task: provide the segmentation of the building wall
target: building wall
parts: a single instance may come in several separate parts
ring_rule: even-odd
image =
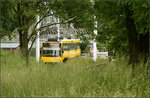
[[[13,53],[18,53],[19,49],[17,48],[4,48],[1,50],[8,51],[9,51]]]

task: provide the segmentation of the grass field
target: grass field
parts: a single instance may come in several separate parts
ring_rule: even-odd
[[[5,51],[1,51],[1,97],[149,97],[149,71],[147,71],[145,65],[139,64],[135,71],[136,74],[135,77],[132,77],[132,73],[131,66],[127,64],[127,63],[126,59],[122,58],[118,58],[113,62],[109,62],[106,60],[102,59],[98,59],[96,63],[95,64],[91,58],[78,57],[78,58],[71,59],[65,63],[61,64],[37,64],[35,60],[35,58],[30,58],[30,66],[28,69],[25,65],[25,61],[16,54],[13,54]],[[87,69],[86,67],[91,65],[98,64],[100,63],[107,63],[109,64],[105,64],[98,67],[94,67]]]

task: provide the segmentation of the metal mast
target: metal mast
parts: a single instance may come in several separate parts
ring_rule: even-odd
[[[59,25],[60,21],[60,20],[58,16],[57,21],[58,22],[57,27],[58,36],[58,40],[59,42],[60,34],[60,23]]]
[[[93,43],[93,60],[96,61],[97,55],[97,47],[95,39],[95,38],[94,36]],[[95,23],[94,25],[97,29],[97,24],[96,17],[94,14],[94,23]],[[97,30],[98,29],[94,30],[95,37],[97,34]],[[91,0],[92,4],[93,7],[94,3],[93,0]]]
[[[40,33],[39,30],[37,34],[36,45],[36,60],[39,64],[40,54]],[[39,20],[39,16],[37,14],[37,23]],[[40,26],[40,24],[38,22],[37,28],[41,27]]]

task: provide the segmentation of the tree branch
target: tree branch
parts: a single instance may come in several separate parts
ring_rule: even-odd
[[[43,26],[41,27],[37,30],[35,30],[35,29],[38,23],[40,23],[44,18],[49,16],[54,14],[48,14],[50,15],[46,15],[41,18],[36,24],[36,25],[35,25],[33,30],[35,31],[29,36],[28,41],[29,42],[32,36],[36,34],[36,32],[44,28],[58,24],[64,24],[68,22],[73,20],[74,19],[78,17],[76,16],[72,17],[67,19],[66,20],[59,23],[53,23],[46,26]]]
[[[40,30],[46,27],[47,27],[59,24],[64,24],[78,17],[77,15],[71,18],[67,19],[66,20],[59,23],[56,23],[50,24],[46,26],[40,27],[39,30]],[[34,27],[35,32],[31,34],[28,39],[29,41],[31,37],[35,34],[36,34],[36,31],[39,31],[37,30],[35,30],[35,29],[38,24],[39,23],[46,17],[54,15],[56,13],[52,14],[47,15],[47,14],[42,17],[39,21],[39,22],[36,23]],[[82,12],[80,12],[77,14],[80,16],[81,14],[78,14],[80,13]]]
[[[64,24],[68,22],[73,20],[74,19],[78,17],[76,16],[73,17],[68,19],[67,19],[64,21],[57,23],[53,23],[46,26],[39,27],[41,28],[39,30],[43,29],[43,28],[55,25],[60,24]]]
[[[18,14],[18,12],[13,6],[13,10]]]
[[[42,17],[35,25],[34,28],[36,28],[39,23],[45,18],[49,16],[55,15],[55,13],[53,14],[47,14]]]
[[[29,53],[30,52],[33,45],[36,39],[36,37],[35,37],[28,51],[28,55]]]
[[[94,67],[98,67],[102,65],[107,65],[109,63],[103,63],[99,64],[88,66],[85,68],[88,69]]]
[[[47,14],[42,17],[35,25],[33,29],[35,31],[33,32],[32,33],[29,37],[28,40],[29,41],[31,37],[35,34],[36,34],[36,30],[35,29],[40,22],[45,18],[49,16],[55,15],[55,13],[51,14]]]

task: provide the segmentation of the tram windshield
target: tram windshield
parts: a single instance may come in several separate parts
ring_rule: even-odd
[[[60,44],[58,43],[43,43],[43,54],[41,54],[45,57],[56,57],[60,56]]]

